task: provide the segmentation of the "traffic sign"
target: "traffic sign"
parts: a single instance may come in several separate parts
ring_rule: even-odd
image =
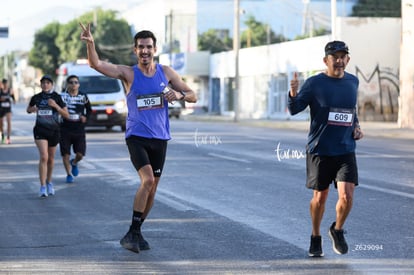
[[[0,27],[0,38],[8,38],[9,28],[7,27]]]

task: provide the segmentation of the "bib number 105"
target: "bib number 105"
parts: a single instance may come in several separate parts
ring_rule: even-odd
[[[155,105],[157,102],[158,101],[154,98],[148,98],[146,99],[142,99],[142,100],[146,106],[148,106]]]
[[[162,94],[155,94],[151,95],[147,95],[143,96],[137,98],[137,105],[138,109],[142,110],[158,108],[162,108],[163,106],[163,101]]]

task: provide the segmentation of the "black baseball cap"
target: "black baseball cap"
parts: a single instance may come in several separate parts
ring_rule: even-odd
[[[47,80],[51,82],[52,84],[53,82],[53,80],[51,76],[49,75],[44,75],[40,80],[41,83],[43,80]]]
[[[341,41],[335,41],[337,40],[329,42],[328,42],[325,47],[325,54],[326,56],[341,51],[346,52],[347,54],[349,53],[349,49],[345,42]]]

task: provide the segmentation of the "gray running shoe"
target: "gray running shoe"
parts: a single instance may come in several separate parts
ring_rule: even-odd
[[[126,234],[120,241],[120,243],[124,248],[134,252],[137,253],[139,253],[139,232],[135,232],[130,230]]]
[[[149,244],[143,237],[140,231],[138,234],[139,250],[149,250],[150,248]]]
[[[344,237],[344,230],[335,230],[335,226],[336,222],[333,222],[328,232],[333,244],[333,249],[335,253],[340,254],[346,254],[348,251],[348,246]]]
[[[324,256],[322,248],[322,240],[321,236],[311,236],[311,241],[308,255],[311,257],[322,257]]]

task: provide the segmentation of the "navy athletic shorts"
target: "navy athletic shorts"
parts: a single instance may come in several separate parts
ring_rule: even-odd
[[[336,182],[348,182],[358,185],[358,175],[356,158],[354,153],[344,155],[332,156],[321,156],[307,153],[307,182],[306,186],[311,189],[321,191],[326,190],[333,181],[336,187]]]

